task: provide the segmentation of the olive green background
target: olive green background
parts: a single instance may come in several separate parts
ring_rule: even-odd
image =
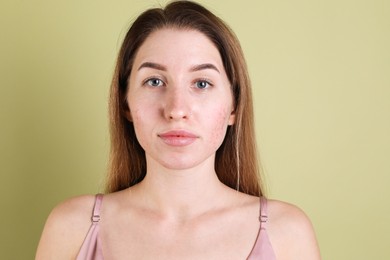
[[[321,0],[225,1],[200,1],[229,23],[240,39],[247,59],[254,87],[257,135],[270,197],[299,205],[311,218],[317,233],[323,259],[343,260],[389,259],[390,223],[390,2],[385,0]],[[118,48],[131,21],[145,8],[166,3],[155,0],[100,1],[0,0],[0,237],[0,259],[32,259],[47,215],[56,204],[71,196],[102,191],[109,144],[107,121],[107,104],[108,90]]]

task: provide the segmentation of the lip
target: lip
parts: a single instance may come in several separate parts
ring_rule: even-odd
[[[169,131],[158,134],[158,137],[160,137],[164,143],[170,146],[186,146],[191,144],[197,140],[198,136],[190,132],[183,130],[171,130],[173,131]]]

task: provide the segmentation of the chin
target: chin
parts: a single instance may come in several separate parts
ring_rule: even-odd
[[[204,170],[211,168],[214,169],[214,162],[215,156],[210,155],[204,156],[200,156],[196,154],[192,153],[179,153],[181,154],[173,153],[167,153],[162,156],[149,157],[154,161],[153,165],[159,165],[163,167],[168,170],[177,171],[183,171],[192,169],[197,168],[204,168]]]
[[[198,161],[190,160],[182,158],[170,158],[169,160],[161,161],[160,162],[161,165],[165,168],[169,170],[179,171],[182,170],[188,170],[196,167],[203,163],[201,162],[203,161]]]
[[[197,165],[195,164],[188,163],[182,162],[173,162],[171,163],[162,163],[162,166],[167,169],[170,170],[178,171],[183,170],[187,170],[195,167]]]

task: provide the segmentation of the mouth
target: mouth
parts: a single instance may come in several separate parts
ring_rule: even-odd
[[[158,134],[158,137],[160,137],[164,143],[170,146],[186,146],[191,144],[196,141],[196,139],[199,137],[194,134],[190,132],[182,130],[173,130],[175,131],[170,131]]]

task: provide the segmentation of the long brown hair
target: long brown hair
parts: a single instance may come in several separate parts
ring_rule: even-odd
[[[219,18],[199,4],[189,1],[176,1],[169,4],[164,8],[156,8],[147,10],[136,19],[127,33],[124,40],[119,53],[111,87],[109,108],[110,112],[110,121],[111,145],[109,170],[106,191],[111,192],[122,190],[138,183],[146,176],[146,161],[145,154],[136,137],[133,124],[127,120],[125,113],[128,109],[126,98],[129,77],[136,53],[147,37],[153,32],[159,29],[166,28],[190,29],[199,31],[208,37],[215,45],[219,51],[229,80],[231,84],[235,107],[235,124],[228,127],[224,141],[216,153],[215,170],[221,182],[228,186],[248,194],[259,196],[263,195],[256,149],[256,143],[254,131],[252,96],[251,86],[243,53],[238,40],[229,27]]]

